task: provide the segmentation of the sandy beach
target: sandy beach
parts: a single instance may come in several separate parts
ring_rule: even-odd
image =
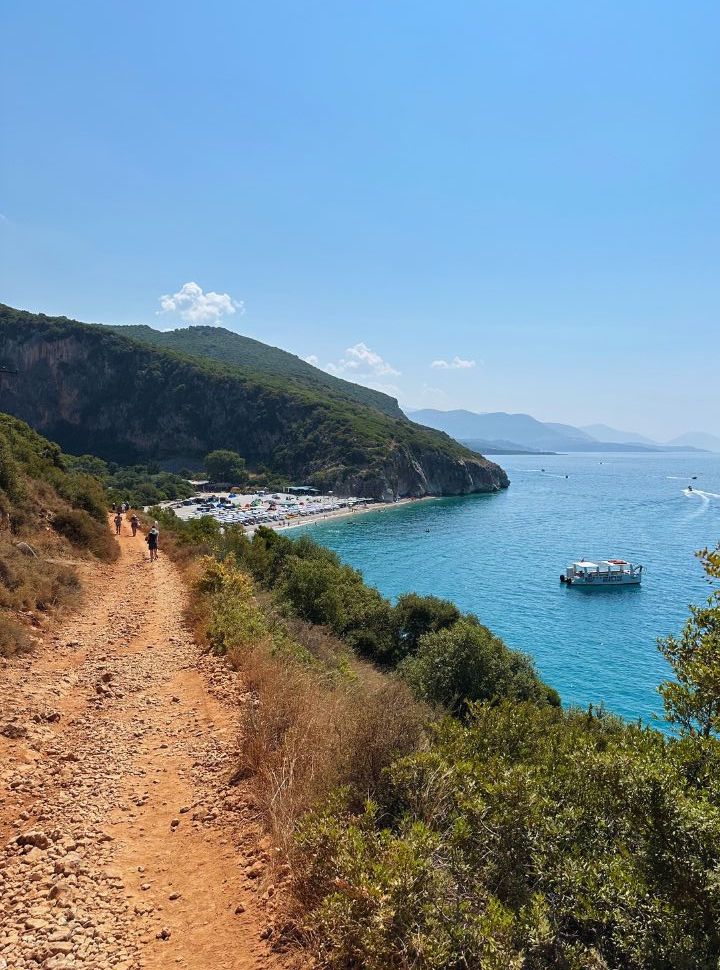
[[[426,501],[434,496],[399,499],[393,502],[366,502],[359,498],[318,497],[313,499],[291,499],[288,495],[275,499],[266,495],[249,494],[241,496],[232,493],[218,492],[214,495],[215,500],[235,499],[241,503],[230,514],[242,512],[246,514],[265,518],[265,521],[245,522],[227,518],[229,507],[213,505],[210,509],[210,496],[199,495],[189,504],[174,502],[162,504],[172,510],[180,519],[187,520],[207,515],[214,517],[223,524],[235,524],[243,527],[247,535],[252,536],[259,527],[271,528],[280,532],[331,520],[349,519],[371,512],[387,512],[415,502]],[[318,504],[325,505],[316,511],[304,510]],[[293,504],[285,516],[283,505],[289,505],[292,500]],[[298,513],[298,509],[303,509],[303,515]]]
[[[278,523],[268,524],[268,527],[282,531],[326,521],[357,517],[367,513],[376,512],[385,512],[394,510],[410,504],[432,500],[436,496],[426,496],[421,498],[403,498],[391,503],[376,503],[368,505],[360,505],[350,509],[344,508],[333,511],[284,520]],[[250,534],[254,533],[255,527],[245,530]]]

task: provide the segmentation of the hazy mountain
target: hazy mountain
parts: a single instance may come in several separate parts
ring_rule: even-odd
[[[668,445],[678,447],[686,447],[688,446],[714,452],[720,453],[720,437],[706,432],[688,432],[677,437],[668,442]]]
[[[521,446],[514,442],[499,439],[490,441],[482,439],[460,439],[462,444],[476,452],[485,455],[533,454],[554,454],[554,452],[544,451]]]
[[[492,447],[492,443],[500,440],[508,447],[508,451],[593,452],[615,451],[626,452],[648,452],[662,450],[696,450],[704,448],[710,450],[708,444],[704,446],[680,439],[665,445],[649,442],[630,440],[596,439],[589,434],[588,430],[565,424],[539,421],[527,414],[513,414],[504,412],[478,413],[465,410],[440,411],[433,409],[424,409],[411,412],[413,420],[445,432],[473,447],[478,443],[488,444],[494,453],[501,453],[500,449]],[[713,449],[720,451],[720,440],[710,435],[699,435],[697,440],[715,442]],[[605,428],[601,425],[593,427]]]
[[[598,440],[581,429],[571,425],[561,423],[549,422],[542,422],[546,428],[548,428],[574,440],[588,442]]]
[[[573,442],[576,451],[578,442],[577,438],[551,428],[527,414],[511,414],[503,412],[479,414],[465,410],[438,411],[431,408],[412,412],[412,419],[422,424],[444,431],[457,439],[468,440],[496,441],[500,439],[506,442],[514,444],[516,448],[545,451],[568,450],[568,442]]]
[[[599,441],[623,443],[636,443],[654,446],[658,446],[660,443],[638,433],[619,430],[603,424],[594,424],[586,426],[582,426],[580,430],[584,431],[594,439]]]

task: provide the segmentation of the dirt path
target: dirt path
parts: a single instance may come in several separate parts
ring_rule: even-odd
[[[246,797],[226,784],[235,762],[240,685],[222,660],[202,656],[182,622],[185,590],[176,568],[163,556],[151,565],[143,538],[122,535],[120,561],[110,566],[93,567],[85,607],[29,657],[0,664],[0,970],[81,968],[124,970],[186,967],[195,970],[274,968],[286,965],[269,948],[271,929],[263,892],[264,853]]]

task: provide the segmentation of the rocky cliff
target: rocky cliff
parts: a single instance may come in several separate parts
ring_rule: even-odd
[[[195,465],[210,449],[229,448],[243,454],[251,468],[264,466],[297,481],[309,481],[338,491],[388,499],[399,496],[444,495],[496,491],[509,485],[503,470],[444,435],[350,400],[329,399],[323,388],[315,390],[263,374],[251,374],[147,346],[102,327],[0,307],[0,364],[18,373],[0,375],[0,409],[20,417],[73,453],[90,453],[119,462],[180,460]]]

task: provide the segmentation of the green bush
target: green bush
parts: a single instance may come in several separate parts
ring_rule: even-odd
[[[417,653],[403,662],[399,671],[418,696],[430,703],[442,706],[454,714],[463,714],[468,701],[495,700],[509,697],[518,700],[532,700],[538,703],[559,703],[558,695],[539,680],[529,657],[509,649],[502,640],[472,618],[465,618],[444,629],[423,635],[420,639]]]
[[[453,603],[433,596],[421,596],[413,592],[400,597],[396,604],[393,616],[395,647],[393,659],[397,662],[417,651],[421,637],[428,633],[435,632],[451,626],[460,619],[461,613]]]
[[[375,589],[366,585],[360,572],[340,562],[337,555],[304,536],[295,541],[270,529],[259,528],[252,541],[230,539],[239,559],[257,579],[273,592],[278,603],[301,619],[328,627],[359,654],[389,669],[402,663],[403,675],[419,697],[459,713],[467,700],[508,696],[559,705],[559,695],[540,679],[530,658],[511,650],[473,617],[463,617],[455,605],[435,597],[406,594],[394,606]]]
[[[219,449],[205,455],[204,464],[208,477],[214,481],[229,482],[235,485],[243,483],[246,479],[247,475],[244,458],[234,451]]]
[[[4,491],[10,499],[18,499],[22,497],[23,492],[18,465],[14,458],[8,443],[0,434],[0,490]]]
[[[77,509],[84,510],[98,522],[106,524],[107,502],[107,494],[100,482],[89,474],[81,473],[66,476],[60,484],[59,492]]]
[[[467,726],[449,720],[441,726],[429,751],[398,760],[390,770],[390,793],[384,802],[354,816],[335,801],[324,811],[309,816],[301,829],[296,858],[297,890],[311,914],[308,924],[325,965],[337,968],[358,967],[439,970],[464,967],[581,968],[626,968],[630,970],[672,970],[715,967],[720,953],[720,902],[716,875],[720,862],[719,742],[711,741],[702,754],[716,780],[710,790],[698,788],[694,778],[702,742],[665,740],[658,732],[625,726],[618,719],[565,713],[558,709],[508,701],[498,705],[474,704]]]

